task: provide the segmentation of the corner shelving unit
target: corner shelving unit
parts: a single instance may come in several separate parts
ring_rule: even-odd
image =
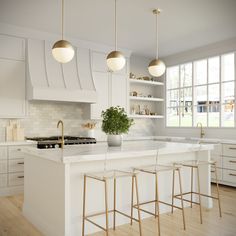
[[[163,100],[164,102],[163,93],[163,89],[164,83],[156,80],[155,79],[151,80],[145,79],[136,79],[130,78],[129,83],[129,90],[130,94],[129,95],[130,113],[129,117],[137,119],[137,118],[152,119],[162,119],[164,118],[163,111]]]

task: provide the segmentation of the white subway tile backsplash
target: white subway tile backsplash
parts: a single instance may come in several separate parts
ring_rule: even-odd
[[[25,130],[25,137],[42,136],[48,136],[57,135],[61,133],[56,126],[59,119],[64,120],[65,132],[66,135],[84,135],[85,131],[82,125],[90,120],[83,119],[84,111],[84,105],[77,103],[61,103],[55,102],[37,101],[29,102],[28,110],[28,115],[25,119],[20,119],[21,125]],[[155,130],[156,130],[154,121],[150,120],[141,119],[137,119],[134,126],[132,126],[130,130],[129,135],[134,136],[151,136],[155,135]],[[10,121],[7,119],[0,119],[0,141],[5,141],[5,128]],[[95,135],[98,140],[105,140],[106,136],[101,130],[101,122],[98,122],[96,126]]]

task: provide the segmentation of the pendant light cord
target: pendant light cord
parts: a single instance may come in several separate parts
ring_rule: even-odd
[[[159,13],[157,9],[156,16],[156,58],[157,60],[159,55],[158,54],[158,15]]]
[[[115,9],[114,7],[115,11],[115,51],[117,51],[117,0],[115,0]]]
[[[61,21],[62,25],[62,41],[64,38],[64,0],[62,0],[61,13],[62,14],[61,17],[62,23]]]

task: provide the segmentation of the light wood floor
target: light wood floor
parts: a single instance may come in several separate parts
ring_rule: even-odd
[[[162,236],[236,236],[236,188],[221,186],[221,197],[223,217],[219,219],[218,209],[216,203],[213,209],[203,211],[203,224],[200,226],[199,219],[199,213],[197,207],[192,208],[186,208],[186,217],[187,229],[185,232],[182,228],[182,223],[181,212],[177,211],[173,214],[165,214],[161,215],[161,230]],[[42,234],[23,217],[21,212],[23,199],[22,194],[17,196],[9,197],[0,197],[0,236],[42,236]],[[127,225],[117,227],[116,231],[110,231],[110,236],[138,236],[138,226],[135,222],[133,226]],[[149,218],[142,221],[143,230],[143,236],[153,236],[157,235],[157,226],[155,218]],[[103,232],[91,235],[94,236],[104,236]],[[213,192],[215,191],[215,187],[213,185]]]

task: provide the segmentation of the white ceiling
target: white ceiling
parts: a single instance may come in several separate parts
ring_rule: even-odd
[[[162,8],[163,12],[160,16],[160,41],[159,45],[160,51],[160,56],[165,56],[231,38],[236,37],[236,0],[118,0],[118,42],[119,46],[132,50],[133,53],[150,57],[154,57],[155,51],[155,19],[152,13],[152,9],[158,7]],[[114,38],[113,33],[113,12],[114,0],[65,0],[66,6],[66,35],[84,40],[86,40],[113,45]],[[0,22],[31,28],[48,32],[60,33],[60,0],[0,0]]]

